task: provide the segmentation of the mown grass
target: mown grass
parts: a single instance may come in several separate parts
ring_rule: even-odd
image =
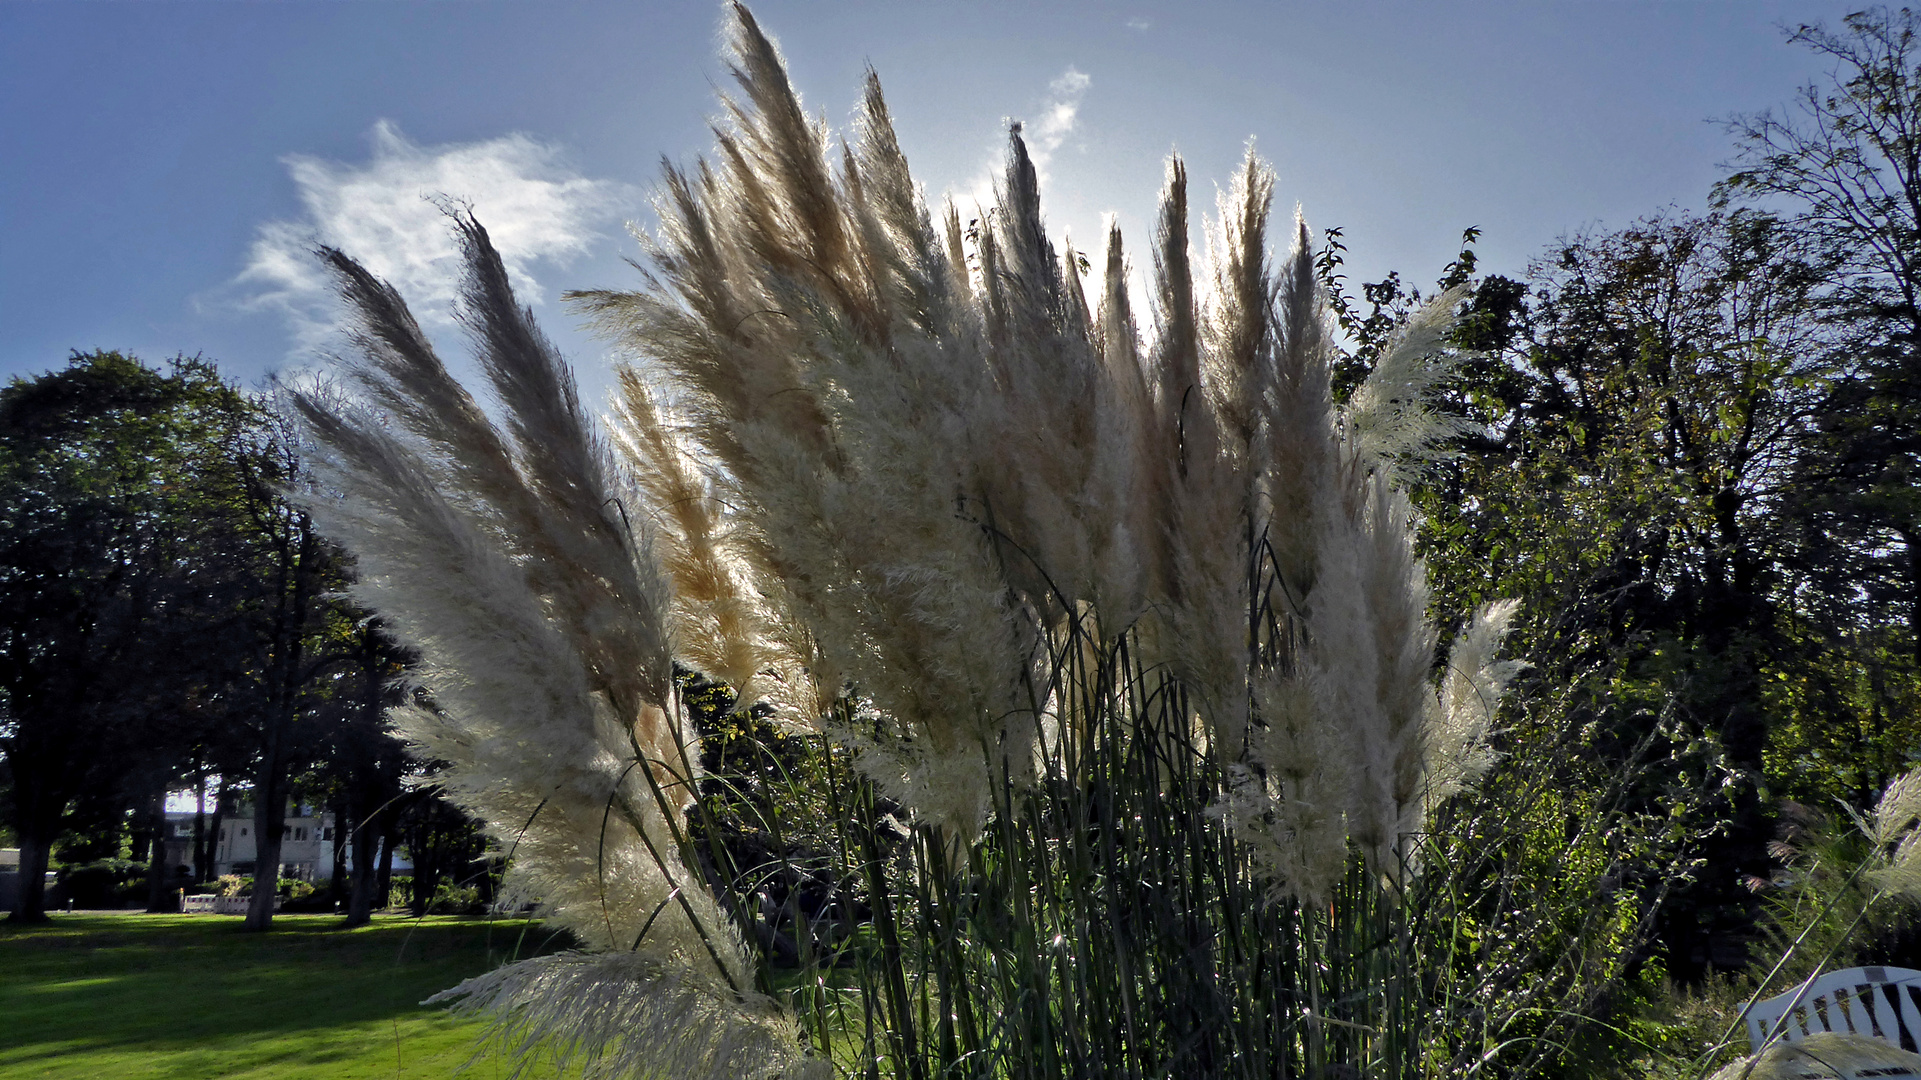
[[[281,916],[267,935],[246,933],[237,917],[145,914],[55,915],[50,925],[22,927],[0,922],[0,1078],[187,1080],[227,1077],[345,1080],[450,1076],[479,1050],[482,1025],[418,1003],[428,996],[511,958],[554,949],[551,931],[519,920],[378,917],[372,925],[345,932],[332,916]],[[485,1049],[466,1075],[482,1080],[508,1076],[513,1063]]]

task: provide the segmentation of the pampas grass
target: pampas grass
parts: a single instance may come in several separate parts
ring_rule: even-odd
[[[574,307],[627,352],[605,447],[557,355],[512,296],[499,258],[470,214],[452,215],[469,263],[462,312],[504,421],[497,426],[440,363],[397,295],[342,252],[322,251],[356,320],[358,401],[307,392],[295,400],[326,457],[315,517],[359,558],[358,596],[423,654],[422,698],[398,724],[511,854],[516,887],[588,944],[589,953],[520,964],[450,992],[500,1016],[523,1048],[552,1039],[599,1075],[786,1075],[804,1069],[794,1011],[758,993],[757,961],[693,850],[695,759],[670,672],[674,661],[724,681],[793,731],[842,746],[858,772],[842,829],[875,909],[879,969],[866,959],[865,1045],[917,1078],[931,1061],[969,1072],[1050,1075],[1289,1073],[1337,1059],[1413,1069],[1414,1014],[1363,941],[1388,934],[1428,811],[1486,770],[1493,717],[1514,666],[1495,659],[1514,606],[1496,603],[1473,618],[1436,683],[1436,640],[1402,478],[1456,428],[1429,408],[1456,292],[1422,310],[1344,407],[1329,383],[1334,347],[1305,223],[1295,220],[1279,262],[1268,255],[1274,173],[1250,151],[1207,229],[1208,264],[1192,261],[1185,166],[1171,158],[1154,243],[1154,334],[1144,341],[1129,299],[1123,239],[1111,228],[1094,299],[1046,233],[1035,170],[1016,124],[995,200],[972,229],[921,201],[873,75],[847,142],[808,119],[771,39],[736,5],[726,39],[737,95],[724,98],[713,160],[665,170],[640,289],[573,294]],[[870,829],[888,799],[912,818],[915,840],[906,866],[876,850]],[[824,1055],[834,1047],[819,986],[798,1020]],[[1254,997],[1226,975],[1238,965],[1269,987]],[[1197,979],[1183,1001],[1152,988]]]
[[[630,1013],[663,1026],[623,1030],[632,1055],[656,1045],[678,1075],[779,1075],[798,1059],[793,1024],[754,992],[754,967],[735,929],[683,854],[692,770],[673,695],[667,634],[668,590],[646,541],[620,512],[623,499],[564,366],[507,290],[503,266],[477,221],[454,216],[469,268],[462,315],[509,421],[502,433],[447,371],[395,292],[341,252],[322,250],[354,312],[361,359],[348,370],[384,416],[318,392],[295,393],[292,401],[323,451],[315,476],[335,497],[310,497],[309,510],[358,559],[357,600],[389,617],[394,631],[423,657],[416,678],[425,696],[394,712],[395,726],[424,759],[448,763],[434,778],[511,852],[508,892],[532,900],[596,952],[631,957],[626,965],[591,967],[607,983],[588,997],[660,1000]],[[538,1021],[544,1034],[601,1053],[608,1030],[595,1013],[554,1007],[555,993],[586,994],[573,961],[545,959],[511,967],[451,991],[499,1007],[511,1024]],[[742,1071],[738,1046],[779,1047]]]

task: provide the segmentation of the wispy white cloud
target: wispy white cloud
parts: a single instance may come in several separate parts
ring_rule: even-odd
[[[1090,76],[1070,66],[1065,72],[1049,84],[1049,96],[1039,120],[1033,125],[1029,141],[1030,152],[1035,159],[1037,172],[1044,172],[1046,163],[1074,130],[1081,102],[1091,82]]]
[[[423,147],[413,143],[390,121],[382,120],[371,129],[371,159],[359,165],[294,154],[284,159],[305,211],[299,220],[267,222],[260,227],[245,269],[232,284],[242,307],[278,311],[287,317],[299,354],[327,343],[336,322],[331,286],[311,251],[317,243],[339,247],[400,290],[422,322],[430,328],[449,326],[458,279],[458,254],[443,209],[447,199],[470,205],[489,232],[525,301],[539,303],[542,291],[530,268],[541,261],[560,264],[582,253],[635,194],[626,185],[581,176],[566,165],[555,147],[519,133],[480,142]]]
[[[1150,20],[1144,17],[1137,16],[1126,19],[1123,24],[1128,29],[1138,32],[1144,32],[1151,28],[1152,24]]]
[[[1036,114],[1037,118],[1024,124],[1023,135],[1040,183],[1045,190],[1050,178],[1049,166],[1054,155],[1076,129],[1080,107],[1091,82],[1089,75],[1071,66],[1049,83],[1047,95]],[[976,204],[983,207],[992,205],[994,186],[1005,173],[1005,144],[996,147],[977,175],[964,191],[956,193],[955,200],[969,210]]]

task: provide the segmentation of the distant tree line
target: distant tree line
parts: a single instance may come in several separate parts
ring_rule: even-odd
[[[65,368],[0,387],[0,801],[6,829],[21,849],[21,891],[12,918],[44,919],[46,870],[56,854],[68,863],[127,854],[147,863],[149,907],[160,909],[183,882],[165,857],[167,793],[194,790],[213,813],[196,821],[190,880],[210,880],[220,816],[246,801],[263,885],[253,892],[249,923],[264,929],[271,920],[287,808],[291,799],[332,809],[339,830],[330,891],[359,922],[386,899],[375,890],[403,841],[429,876],[467,873],[434,856],[456,842],[474,846],[475,828],[410,781],[423,770],[386,731],[383,709],[405,691],[406,656],[340,593],[353,568],[283,496],[305,479],[298,438],[263,395],[242,392],[203,359],[182,357],[159,369],[115,352],[76,353]]]

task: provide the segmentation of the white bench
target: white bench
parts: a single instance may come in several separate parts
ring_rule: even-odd
[[[1791,990],[1751,1006],[1744,1013],[1753,1049],[1758,1052],[1770,1041],[1798,1041],[1821,1031],[1872,1037],[1909,1052],[1921,1052],[1921,971],[1895,967],[1869,966],[1841,970],[1814,977]]]
[[[183,895],[181,909],[183,913],[207,913],[237,915],[247,915],[251,902],[251,897],[241,896]],[[283,899],[276,896],[274,906],[276,913],[282,909]]]

